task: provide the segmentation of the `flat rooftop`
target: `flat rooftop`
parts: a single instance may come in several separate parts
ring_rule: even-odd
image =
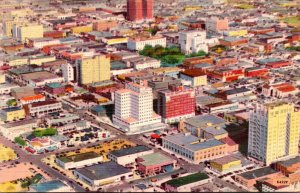
[[[300,163],[300,156],[296,156],[298,157],[293,158],[283,161],[278,162],[278,164],[285,166],[285,167],[289,167],[295,164],[296,164]]]
[[[138,159],[140,158],[144,160],[141,163],[142,165],[147,166],[158,165],[162,163],[173,162],[173,158],[172,160],[171,158],[164,155],[165,154],[157,153],[151,153],[153,154],[149,154],[139,157]]]
[[[193,126],[198,128],[202,128],[209,127],[215,125],[225,124],[227,122],[224,119],[219,117],[215,115],[210,114],[206,114],[204,115],[199,115],[185,120],[185,123]]]
[[[170,180],[166,182],[165,183],[174,187],[178,187],[193,183],[199,181],[207,179],[209,179],[209,176],[207,174],[199,172],[200,173],[197,173],[189,175],[175,179]]]
[[[90,159],[94,159],[95,158],[100,157],[97,153],[93,152],[86,152],[88,153],[83,153],[75,155],[70,156],[60,157],[58,159],[63,162],[65,163],[72,162],[78,162]]]
[[[230,163],[235,161],[239,161],[239,159],[237,159],[237,158],[230,155],[223,157],[212,160],[212,162],[216,162],[215,163],[223,165],[224,164]]]
[[[121,157],[124,156],[138,153],[142,152],[149,151],[152,149],[146,146],[140,145],[137,146],[128,148],[127,148],[119,150],[116,150],[109,153],[117,157]]]
[[[251,180],[249,179],[254,179],[266,176],[272,174],[279,172],[275,170],[270,167],[265,167],[263,168],[258,169],[251,171],[246,172],[239,174],[239,175],[246,179]]]
[[[124,167],[112,161],[111,161],[100,164],[98,164],[78,169],[76,171],[86,177],[93,180],[101,180],[105,179],[119,175],[125,174],[131,172],[131,170]]]
[[[190,134],[179,133],[179,134],[172,135],[164,137],[166,140],[183,147],[188,149],[192,151],[196,151],[213,147],[215,146],[224,145],[224,143],[215,139],[210,139],[203,142],[200,142],[200,138],[197,137]]]

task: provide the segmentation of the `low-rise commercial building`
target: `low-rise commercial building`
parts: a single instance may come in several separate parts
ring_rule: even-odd
[[[24,107],[26,114],[35,117],[39,117],[46,114],[56,112],[58,112],[62,110],[62,106],[61,102],[54,100],[47,100],[45,101],[37,102],[30,104],[25,105]]]
[[[20,99],[21,104],[24,105],[32,103],[37,102],[45,101],[46,99],[47,98],[43,95],[41,94],[38,94],[30,96],[25,96],[21,98]]]
[[[13,122],[0,125],[0,130],[3,135],[4,136],[9,139],[14,140],[15,137],[19,137],[21,135],[32,131],[32,129],[37,127],[37,120],[35,119],[24,119],[26,120],[15,121]]]
[[[97,187],[108,184],[125,180],[132,178],[133,174],[131,170],[124,167],[112,161],[108,162],[107,162],[100,164],[93,165],[91,166],[87,166],[73,171],[74,176],[79,179],[93,187]]]
[[[108,158],[112,161],[124,166],[127,164],[129,164],[135,162],[138,157],[153,153],[154,151],[154,150],[146,146],[142,146],[138,145],[138,146],[127,148],[119,150],[112,151],[108,154]]]
[[[191,192],[191,189],[194,187],[202,185],[207,183],[210,182],[210,179],[208,175],[204,173],[198,172],[200,173],[196,173],[175,179],[170,180],[164,183],[164,190],[167,192]]]
[[[210,161],[211,168],[215,171],[221,174],[223,174],[231,172],[238,170],[242,167],[241,162],[242,161],[238,159],[233,156],[230,155],[216,159]]]
[[[190,85],[194,87],[200,86],[207,85],[207,75],[200,69],[190,69],[180,72],[180,79],[182,79],[185,83],[185,81],[188,82],[187,85]]]
[[[137,167],[138,171],[139,171],[143,174],[150,175],[154,175],[152,174],[158,173],[162,171],[171,171],[174,169],[176,161],[167,156],[160,153],[152,153],[150,154],[149,154],[138,157],[136,161],[138,166]]]
[[[82,166],[95,164],[99,162],[103,161],[103,157],[94,152],[89,152],[85,153],[77,154],[76,155],[60,157],[56,158],[55,162],[61,167],[65,169],[76,168],[82,167]]]
[[[256,184],[258,180],[266,178],[273,178],[281,174],[277,171],[269,167],[265,167],[263,168],[262,168],[251,171],[246,172],[236,175],[235,180],[248,188],[253,188],[255,184]]]
[[[228,135],[226,131],[222,128],[227,124],[225,120],[215,115],[210,114],[206,114],[204,115],[200,115],[187,119],[183,121],[184,125],[182,129],[186,130],[187,132],[191,132],[191,134],[201,138],[209,137],[210,135],[208,134],[212,134],[215,136],[212,138],[216,138],[220,139],[225,137]]]
[[[19,107],[7,107],[9,108],[5,108],[1,110],[0,116],[3,121],[13,121],[23,119],[25,118],[25,112],[23,108]]]
[[[162,140],[163,147],[170,151],[183,157],[189,161],[195,163],[199,164],[198,163],[217,158],[222,157],[227,154],[227,145],[215,139],[204,140],[200,140],[199,138],[192,135],[188,133],[182,134],[184,133],[179,133],[179,134],[163,137]]]
[[[149,45],[155,47],[157,45],[161,45],[162,47],[166,47],[166,39],[165,37],[161,37],[156,36],[152,37],[141,37],[129,38],[127,44],[127,48],[130,50],[143,50],[143,48],[147,45]]]

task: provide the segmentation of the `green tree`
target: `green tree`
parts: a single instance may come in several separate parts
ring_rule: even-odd
[[[26,146],[26,141],[24,140],[20,137],[15,137],[14,141],[18,144],[22,146]]]
[[[16,99],[11,99],[9,100],[8,100],[6,104],[11,107],[12,106],[16,106],[17,104],[17,103]]]

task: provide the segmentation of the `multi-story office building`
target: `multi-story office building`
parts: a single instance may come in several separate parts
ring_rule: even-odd
[[[43,25],[14,25],[13,28],[13,37],[19,41],[23,42],[27,41],[31,38],[42,38],[43,36],[44,28],[43,30]]]
[[[150,130],[160,129],[162,127],[161,122],[161,117],[153,112],[153,95],[152,90],[149,86],[144,86],[134,83],[127,83],[125,89],[122,89],[115,92],[115,113],[113,116],[113,123],[120,127],[122,129],[129,133],[139,133],[144,132]]]
[[[162,116],[162,118],[163,122],[167,123],[171,123],[178,122],[182,119],[193,117],[195,114],[195,95],[194,90],[189,88],[185,88],[182,86],[176,86],[170,85],[168,90],[163,90],[158,92],[158,101],[157,99],[158,104],[157,106],[158,114]]]
[[[77,74],[78,82],[81,84],[88,84],[102,81],[111,79],[110,78],[110,59],[108,56],[104,55],[95,55],[97,56],[83,58],[77,61]]]
[[[138,21],[149,20],[153,19],[153,0],[127,0],[127,19],[130,21]]]
[[[162,138],[162,143],[164,148],[177,154],[183,157],[189,161],[193,163],[197,163],[218,158],[225,156],[228,152],[228,148],[227,144],[215,139],[204,140],[200,140],[199,138],[194,136],[189,133],[181,133],[177,134],[168,136]]]
[[[189,54],[198,52],[202,50],[203,51],[208,52],[208,46],[206,42],[206,31],[192,30],[194,31],[184,31],[179,33],[179,43],[181,47],[181,51],[185,53],[185,54]]]
[[[277,102],[275,103],[261,104],[257,104],[256,108],[250,113],[249,128],[248,154],[249,156],[261,161],[268,165],[279,160],[298,155],[299,134],[300,122],[300,112],[294,110],[294,104],[290,104],[283,102]]]

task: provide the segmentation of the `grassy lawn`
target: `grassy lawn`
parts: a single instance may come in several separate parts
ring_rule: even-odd
[[[282,21],[293,27],[300,27],[300,16],[295,16],[291,17],[287,17],[280,20]]]
[[[6,147],[1,144],[0,145],[0,163],[6,161],[11,160],[15,160],[17,157],[15,153],[12,149]]]
[[[19,181],[17,182],[5,182],[0,184],[0,192],[23,192],[27,191],[27,188],[22,188],[21,186],[21,182]]]

